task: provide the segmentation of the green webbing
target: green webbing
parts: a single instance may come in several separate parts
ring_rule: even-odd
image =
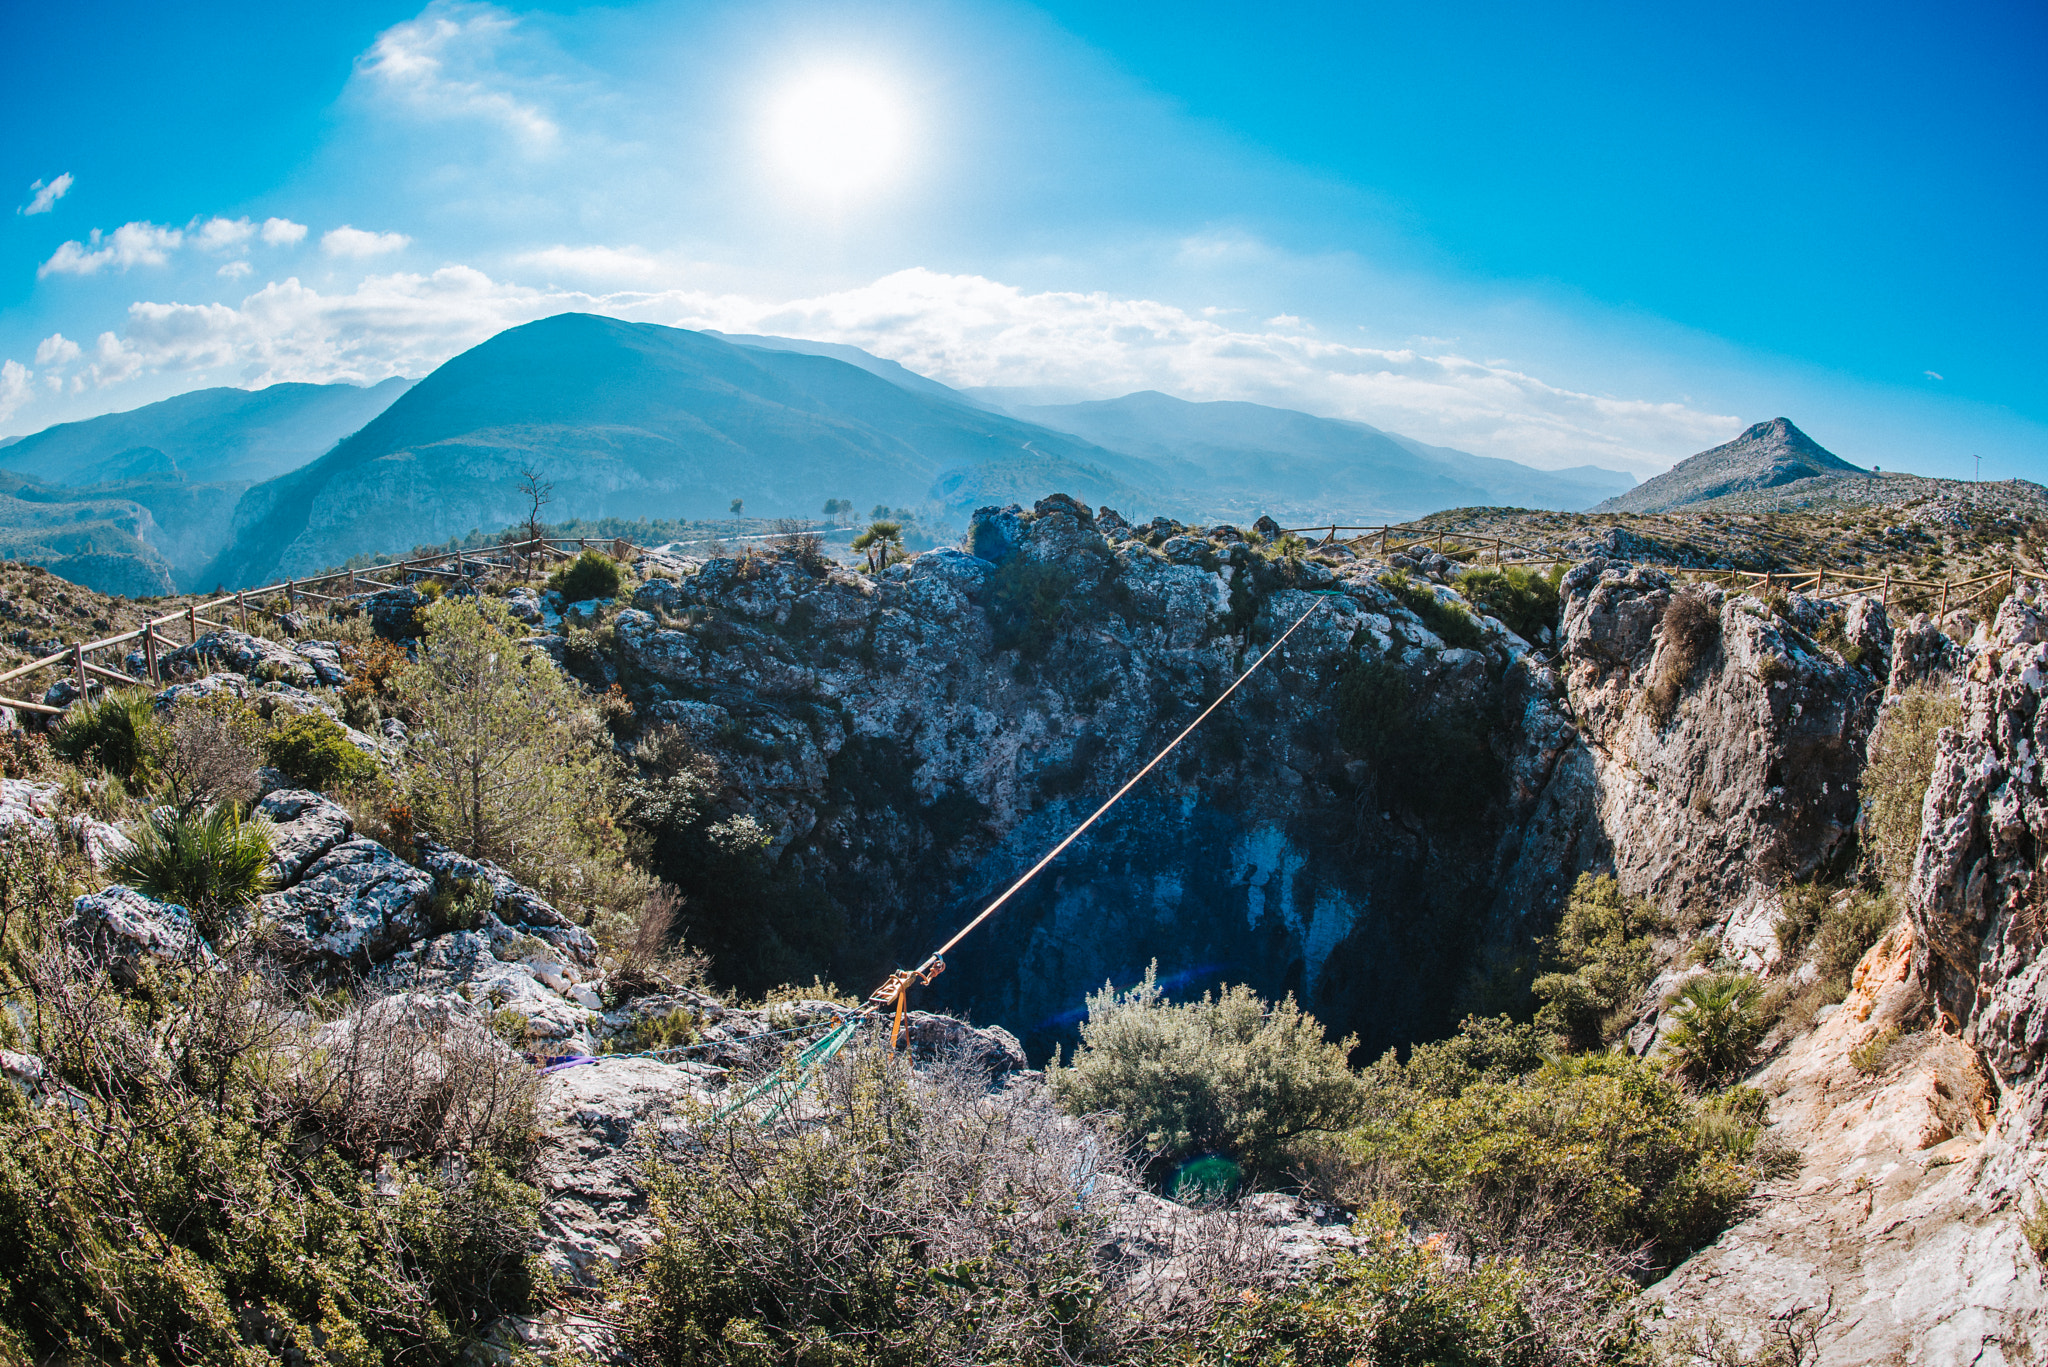
[[[841,1020],[833,1030],[807,1047],[741,1096],[718,1110],[713,1117],[714,1121],[723,1120],[752,1103],[772,1090],[781,1089],[781,1094],[759,1122],[764,1125],[772,1121],[799,1095],[815,1070],[836,1055],[857,1028],[861,1017]]]

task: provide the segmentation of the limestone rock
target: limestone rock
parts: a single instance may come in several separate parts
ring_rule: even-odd
[[[104,960],[147,958],[173,963],[207,952],[185,907],[154,901],[129,887],[113,885],[103,891],[78,897],[63,930],[68,940]]]
[[[417,638],[423,631],[416,614],[428,601],[425,595],[410,587],[382,590],[364,599],[364,606],[370,616],[374,633],[387,640],[403,642]]]
[[[297,883],[315,861],[354,835],[353,820],[344,808],[314,792],[300,789],[270,791],[257,803],[254,811],[274,823],[271,835],[271,873],[279,887]]]
[[[335,845],[306,868],[297,885],[259,898],[260,913],[276,925],[287,958],[322,972],[350,966],[364,968],[387,959],[427,933],[426,907],[433,891],[433,876],[404,863],[377,842],[358,838]]]
[[[262,681],[275,680],[308,689],[321,682],[315,666],[288,645],[230,629],[206,632],[197,641],[169,653],[163,660],[175,671],[180,665],[198,672],[228,671]]]
[[[1757,598],[1728,596],[1712,585],[1693,587],[1715,617],[1717,643],[1680,678],[1672,711],[1660,718],[1647,700],[1654,684],[1678,663],[1659,628],[1680,586],[1664,571],[1595,559],[1575,567],[1564,579],[1561,642],[1567,686],[1590,748],[1601,828],[1611,842],[1614,873],[1628,893],[1651,898],[1682,917],[1711,919],[1788,878],[1807,878],[1848,841],[1858,813],[1857,782],[1884,672],[1881,652],[1853,667],[1815,638],[1840,622],[1843,609],[1792,597],[1783,619]],[[1882,640],[1882,609],[1869,602],[1854,609],[1859,630],[1873,643]]]

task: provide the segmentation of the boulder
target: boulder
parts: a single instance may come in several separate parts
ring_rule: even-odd
[[[918,1061],[946,1059],[960,1061],[998,1077],[1029,1068],[1028,1060],[1019,1039],[1001,1026],[974,1027],[956,1018],[919,1011],[906,1012],[903,1035]]]
[[[425,595],[410,587],[381,590],[364,600],[364,607],[370,616],[373,630],[378,637],[396,642],[410,641],[420,636],[423,630],[416,613],[429,602]]]
[[[316,860],[354,835],[353,821],[346,809],[310,790],[292,788],[269,792],[256,804],[256,813],[273,821],[271,873],[280,887],[297,883]]]
[[[307,689],[321,682],[314,666],[286,644],[224,628],[206,633],[194,642],[169,653],[163,660],[175,671],[182,665],[196,672],[225,670],[264,682],[273,680]]]
[[[285,957],[317,971],[332,971],[348,966],[364,968],[387,959],[427,934],[428,905],[435,886],[431,875],[404,863],[377,842],[361,838],[344,841],[321,855],[305,870],[298,885],[259,898],[260,912],[278,927]]]
[[[77,897],[63,930],[67,939],[85,951],[106,960],[135,960],[145,957],[174,963],[206,951],[185,907],[151,900],[128,886],[114,885],[100,892]]]

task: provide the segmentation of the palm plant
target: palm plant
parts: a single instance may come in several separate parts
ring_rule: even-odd
[[[238,924],[272,882],[268,867],[271,849],[269,822],[259,820],[243,821],[235,804],[223,802],[206,813],[185,813],[162,807],[152,814],[127,848],[113,857],[109,872],[151,899],[178,904],[188,909],[201,936],[211,943]]]
[[[852,539],[851,548],[867,554],[870,572],[878,572],[889,564],[892,552],[900,558],[902,551],[902,528],[900,523],[886,520],[876,520]]]
[[[152,698],[145,692],[108,692],[95,701],[82,703],[69,713],[51,741],[52,752],[76,765],[93,767],[129,782],[136,789],[146,784],[163,748],[163,727],[155,720]]]
[[[1759,1007],[1761,992],[1755,977],[1742,972],[1710,974],[1692,979],[1681,989],[1659,1047],[1667,1071],[1698,1084],[1721,1084],[1738,1075],[1749,1065],[1769,1025]]]

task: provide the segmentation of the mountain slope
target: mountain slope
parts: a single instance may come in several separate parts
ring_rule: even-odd
[[[1362,424],[1244,402],[1189,402],[1146,390],[1112,400],[1062,405],[1017,406],[1011,410],[1020,416],[1162,464],[1224,511],[1270,511],[1293,520],[1407,518],[1450,507],[1506,505],[1575,510],[1627,487],[1630,477],[1591,466],[1552,472],[1421,443]]]
[[[75,486],[138,478],[177,476],[199,482],[255,481],[272,478],[313,460],[385,409],[411,382],[395,378],[367,388],[344,384],[283,383],[252,391],[225,387],[199,390],[132,410],[54,426],[0,447],[0,468],[55,485]]]
[[[1690,457],[1631,490],[1600,504],[1595,512],[1662,512],[1726,495],[1771,488],[1823,475],[1867,473],[1860,468],[1825,450],[1784,417],[1752,425],[1735,440]]]
[[[1162,472],[1148,464],[1027,423],[907,389],[837,359],[739,346],[698,332],[567,313],[506,331],[443,365],[327,455],[300,470],[250,489],[236,510],[234,540],[206,576],[239,585],[329,565],[358,553],[404,547],[511,522],[528,511],[517,489],[522,466],[555,485],[548,516],[720,516],[735,496],[755,515],[810,515],[830,496],[902,506],[937,503],[956,509],[1035,498],[1056,487],[1093,502],[1130,501],[1164,485]]]

